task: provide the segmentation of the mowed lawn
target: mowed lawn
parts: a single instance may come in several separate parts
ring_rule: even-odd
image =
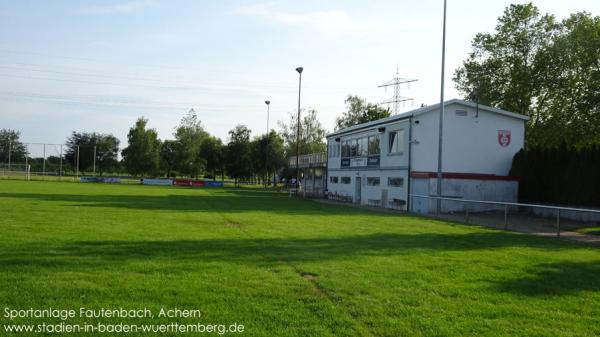
[[[4,181],[0,181],[0,308],[145,308],[185,308],[202,310],[202,323],[244,324],[246,336],[600,336],[600,249],[564,241],[395,214],[376,213],[353,208],[332,206],[258,190],[212,189],[47,182]],[[68,322],[188,323],[198,320],[157,318],[133,320],[77,318]],[[16,322],[40,323],[40,319],[21,319]]]

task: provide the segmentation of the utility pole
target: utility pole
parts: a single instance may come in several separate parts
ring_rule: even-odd
[[[404,97],[400,95],[401,85],[407,84],[408,88],[410,85],[410,83],[418,81],[417,79],[401,78],[399,75],[398,69],[397,67],[396,75],[393,79],[377,87],[381,88],[385,88],[393,86],[394,90],[394,94],[393,97],[381,103],[382,104],[393,104],[393,110],[394,114],[399,114],[399,103],[409,101],[414,101],[414,99],[410,97]]]
[[[439,199],[442,194],[442,161],[443,139],[443,128],[444,106],[444,99],[445,67],[445,55],[446,33],[446,0],[444,0],[443,17],[443,28],[442,51],[441,78],[441,86],[439,114],[439,123],[438,146],[438,156],[437,179],[437,195],[438,197],[436,207],[436,215],[439,216],[441,211],[441,199]]]

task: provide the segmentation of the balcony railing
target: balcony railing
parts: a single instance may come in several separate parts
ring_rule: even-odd
[[[301,168],[326,167],[327,163],[327,152],[322,152],[320,153],[315,153],[303,155],[300,155],[298,161],[300,169]],[[296,156],[289,157],[289,167],[294,168],[296,167]]]

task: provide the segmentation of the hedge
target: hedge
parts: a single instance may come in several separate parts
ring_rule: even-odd
[[[575,148],[564,146],[556,148],[533,148],[519,151],[513,159],[510,175],[519,178],[519,201],[524,202],[538,202],[579,206],[600,206],[600,146],[594,146],[583,148]]]

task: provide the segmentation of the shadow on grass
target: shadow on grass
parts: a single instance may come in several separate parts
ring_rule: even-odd
[[[525,272],[530,277],[504,281],[497,284],[498,289],[502,291],[528,296],[550,296],[554,295],[558,296],[580,291],[600,291],[600,261],[593,262],[563,262],[540,264]]]
[[[419,234],[399,234],[383,233],[356,236],[298,239],[291,238],[259,239],[221,239],[158,241],[83,241],[54,244],[44,242],[12,247],[0,252],[0,270],[25,267],[40,267],[53,268],[72,267],[76,269],[88,267],[96,267],[121,263],[152,260],[158,262],[164,261],[169,264],[219,262],[267,266],[281,261],[296,262],[324,261],[350,259],[374,256],[396,256],[421,251],[428,254],[438,251],[455,251],[486,250],[509,247],[532,247],[555,250],[560,248],[556,241],[530,236],[508,233],[488,232],[490,233],[444,234],[429,233]]]
[[[20,193],[0,193],[0,198],[11,198],[63,203],[61,207],[84,207],[119,208],[139,210],[154,210],[225,212],[243,212],[264,211],[281,214],[308,214],[331,215],[368,213],[367,211],[354,208],[321,204],[306,200],[299,200],[277,193],[261,191],[227,190],[219,191],[211,190],[210,194],[203,193],[195,194],[173,194],[157,196],[141,195],[104,195],[70,194]],[[388,217],[392,216],[399,217],[397,215],[369,212],[370,215]]]

